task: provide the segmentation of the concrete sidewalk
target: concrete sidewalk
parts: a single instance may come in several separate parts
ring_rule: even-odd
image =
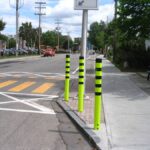
[[[116,150],[150,150],[150,125],[149,127],[150,121],[150,108],[149,110],[150,102],[150,96],[138,87],[135,83],[131,81],[130,74],[121,72],[113,65],[107,60],[103,58],[103,105],[102,122],[100,131],[95,131],[93,130],[94,98],[94,73],[87,74],[86,90],[89,97],[85,102],[85,109],[83,113],[77,113],[77,100],[75,97],[77,94],[77,79],[72,82],[71,93],[71,97],[69,103],[62,101],[58,101],[59,103],[66,111],[75,122],[81,129],[89,138],[94,145],[98,148],[96,149],[109,150],[111,149]],[[88,68],[89,70],[93,69]]]
[[[150,96],[148,95],[144,92],[135,84],[129,79],[129,75],[126,73],[122,73],[112,65],[109,61],[103,59],[103,99],[105,115],[107,128],[108,137],[110,145],[110,149],[121,150],[150,150],[150,125],[149,127],[150,121]]]

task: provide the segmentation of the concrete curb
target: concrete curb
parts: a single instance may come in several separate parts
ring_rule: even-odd
[[[76,113],[72,110],[71,109],[69,106],[67,106],[63,100],[59,99],[60,100],[57,100],[58,105],[62,108],[71,119],[82,132],[88,139],[90,143],[91,143],[95,146],[97,150],[108,150],[108,141],[107,137],[106,128],[105,124],[102,124],[101,127],[101,131],[93,131],[93,128],[85,124],[84,121],[82,121]]]
[[[148,73],[146,72],[137,72],[136,74],[143,78],[147,79]]]

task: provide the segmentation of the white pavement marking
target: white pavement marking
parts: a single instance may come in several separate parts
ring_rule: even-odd
[[[15,101],[8,101],[6,102],[0,102],[0,105],[4,104],[15,103],[17,102]]]
[[[47,97],[54,98],[58,98],[58,95],[51,95],[39,94],[35,94],[21,93],[7,92],[0,92],[0,95],[2,93],[12,95],[16,95],[29,96],[33,96],[34,97],[36,96],[39,97],[37,96],[42,97]]]
[[[53,110],[49,111],[51,110],[47,111],[37,111],[29,110],[15,109],[4,108],[0,108],[1,111],[11,111],[18,112],[31,113],[44,114],[51,114],[55,115],[55,112]]]
[[[76,74],[76,73],[79,69],[79,68],[78,66],[75,70],[75,71],[72,72],[72,74]]]
[[[11,76],[11,74],[5,73],[0,73],[0,75],[5,76]]]
[[[23,76],[34,75],[40,77],[56,77],[60,76],[64,77],[66,75],[59,73],[54,73],[40,72],[7,72],[3,73],[0,73],[0,75],[11,76],[16,76],[12,74],[15,74]],[[46,76],[49,75],[51,76]]]
[[[52,97],[44,97],[40,98],[36,98],[28,99],[25,98],[20,100],[27,101],[37,101],[42,100],[42,101],[46,99],[47,100],[52,100],[54,98]]]
[[[61,77],[66,76],[64,74],[54,73],[28,73],[34,75],[38,77],[44,77],[42,78],[48,77],[54,77],[63,76]],[[47,75],[44,75],[45,74]],[[54,76],[54,74],[55,74],[55,75]],[[48,75],[50,76],[47,76]],[[51,76],[51,75],[52,75],[53,76]]]
[[[54,98],[52,97],[43,97],[45,98],[41,97],[43,98],[39,98],[25,99],[21,99],[21,101],[25,102],[38,101],[42,100],[43,101],[50,101]],[[0,105],[14,103],[19,103],[16,101],[8,101],[4,102],[0,102]]]
[[[14,101],[0,102],[0,105],[4,104],[17,103],[22,103],[26,105],[30,106],[39,110],[39,111],[30,110],[14,109],[4,108],[0,108],[0,110],[8,111],[25,112],[35,113],[48,114],[55,114],[54,110],[53,110],[41,105],[34,102],[32,101],[47,100],[51,100],[55,98],[57,98],[60,96],[56,95],[52,95],[36,94],[19,93],[7,92],[0,92],[0,95],[2,95]],[[5,76],[21,76],[19,77],[33,75],[37,77],[58,77],[63,76],[64,78],[64,74],[56,73],[47,73],[47,72],[45,73],[41,72],[39,73],[35,72],[37,73],[23,72],[7,72],[3,73],[0,73],[0,75]],[[21,100],[10,95],[16,95],[27,96],[36,97],[34,96],[41,97],[43,98],[33,98],[23,99]]]
[[[15,101],[18,102],[22,103],[37,109],[41,110],[42,112],[46,112],[44,111],[51,113],[51,114],[55,114],[55,112],[51,109],[45,107],[41,105],[37,104],[33,102],[28,102],[20,100],[19,99],[3,93],[0,93],[2,95]]]

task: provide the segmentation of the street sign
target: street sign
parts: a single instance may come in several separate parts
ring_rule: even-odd
[[[77,10],[98,10],[98,0],[74,0],[74,9]]]

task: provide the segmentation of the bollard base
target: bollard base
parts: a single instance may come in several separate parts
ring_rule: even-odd
[[[84,100],[89,100],[90,98],[90,97],[86,95],[85,97],[84,95]],[[78,99],[78,95],[77,95],[73,97],[76,101]]]

